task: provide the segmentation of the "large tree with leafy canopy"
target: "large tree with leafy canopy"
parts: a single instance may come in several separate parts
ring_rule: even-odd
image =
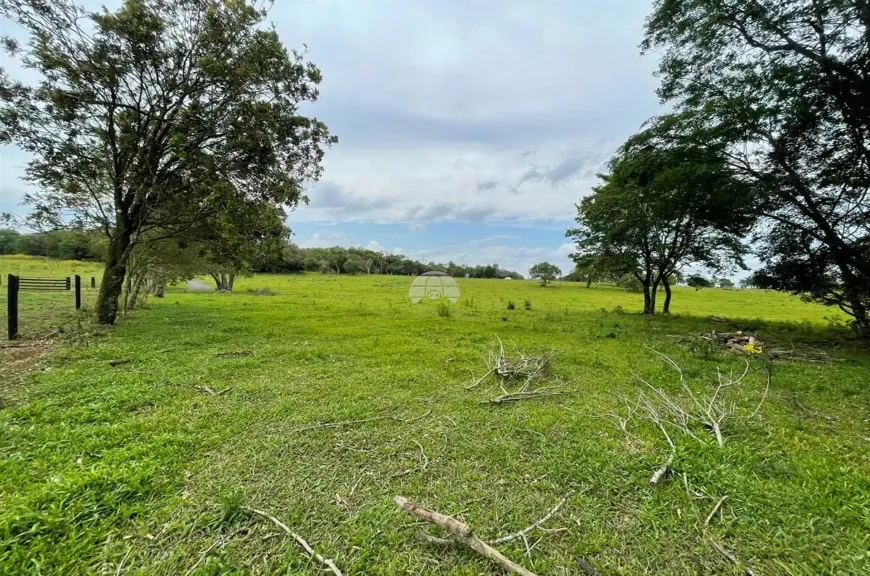
[[[759,193],[758,214],[764,218],[757,234],[758,251],[765,266],[755,277],[759,286],[791,291],[828,304],[836,304],[853,317],[858,332],[870,338],[870,100],[870,4],[865,0],[657,0],[647,23],[643,48],[660,55],[661,98],[674,106],[675,113],[657,124],[663,140],[688,142],[716,150]]]
[[[577,227],[566,231],[576,242],[575,260],[606,254],[617,261],[629,263],[630,271],[641,285],[644,296],[644,314],[655,314],[658,286],[665,288],[664,314],[670,313],[671,279],[682,266],[694,264],[718,270],[742,263],[741,257],[745,251],[742,238],[752,224],[750,190],[734,177],[721,158],[702,149],[681,146],[657,147],[650,145],[648,133],[642,132],[629,140],[609,163],[610,174],[598,175],[602,182],[578,206]]]
[[[36,208],[31,219],[43,226],[99,227],[109,238],[109,248],[96,309],[100,323],[114,323],[130,253],[140,239],[180,235],[219,214],[229,202],[237,206],[255,203],[293,207],[303,198],[303,183],[319,178],[324,147],[336,141],[322,122],[299,114],[300,103],[317,99],[321,72],[296,52],[289,52],[267,22],[265,6],[254,0],[127,0],[115,11],[89,12],[67,0],[0,0],[0,14],[20,25],[30,37],[21,41],[6,38],[6,47],[39,81],[31,85],[0,75],[0,141],[15,144],[32,154],[26,176],[40,188],[25,199]]]

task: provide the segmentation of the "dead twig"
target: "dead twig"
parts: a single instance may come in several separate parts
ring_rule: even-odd
[[[746,576],[756,576],[754,572],[748,567],[742,564],[732,553],[722,546],[715,542],[711,540],[710,543],[713,548],[727,559],[733,564],[742,568]]]
[[[367,423],[384,420],[389,420],[404,423],[412,423],[422,419],[430,415],[433,411],[430,410],[419,416],[409,419],[403,419],[393,416],[379,416],[370,418],[355,420],[332,422],[308,426],[296,429],[290,432],[295,433],[318,429],[343,427],[358,424]]]
[[[324,557],[313,549],[307,541],[294,532],[286,525],[274,516],[266,512],[252,508],[247,507],[243,507],[243,509],[254,514],[258,515],[271,521],[279,528],[292,537],[305,551],[311,558],[328,567],[335,576],[343,576],[342,573],[335,564],[333,560]]]
[[[465,545],[484,557],[490,560],[509,572],[525,576],[536,576],[536,575],[503,555],[497,550],[493,548],[475,536],[469,526],[451,517],[423,507],[400,496],[396,496],[395,501],[399,507],[411,514],[443,529],[459,542]],[[432,540],[427,538],[430,542],[441,544],[441,539]]]
[[[220,538],[214,542],[205,550],[194,564],[185,574],[185,576],[190,576],[199,566],[213,549],[220,544],[221,540]]]
[[[704,522],[704,526],[708,526],[715,515],[720,509],[723,504],[728,497],[727,495],[721,498],[716,504],[711,511]]]
[[[649,482],[650,485],[656,486],[661,480],[667,472],[674,459],[674,455],[672,453],[665,463],[656,471],[652,477]]]
[[[540,519],[527,527],[515,533],[493,540],[489,540],[488,543],[494,545],[498,545],[523,537],[537,529],[548,521],[564,506],[574,493],[574,491],[572,490],[567,493],[553,509]]]

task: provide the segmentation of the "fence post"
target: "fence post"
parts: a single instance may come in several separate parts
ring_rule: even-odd
[[[78,311],[81,307],[81,278],[78,274],[74,276],[75,282],[75,307]]]
[[[71,288],[71,280],[70,276],[65,278],[66,282],[66,290],[70,290]]]
[[[8,331],[8,340],[16,340],[18,336],[18,292],[19,284],[17,276],[9,274],[7,286],[7,309]]]
[[[91,284],[91,288],[96,288],[96,279],[92,275],[90,283]]]

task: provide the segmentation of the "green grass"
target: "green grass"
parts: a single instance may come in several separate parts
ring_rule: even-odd
[[[501,574],[498,568],[464,548],[437,548],[419,541],[413,520],[391,501],[398,494],[469,522],[484,539],[517,531],[541,517],[571,488],[576,494],[547,526],[564,531],[533,534],[531,560],[518,540],[498,548],[540,575],[580,574],[573,557],[583,555],[604,574],[742,574],[711,547],[710,540],[723,545],[759,574],[859,574],[870,570],[870,429],[870,354],[824,318],[833,312],[778,293],[675,289],[672,317],[643,318],[640,297],[613,288],[560,284],[545,288],[528,281],[458,280],[463,296],[442,317],[433,302],[408,303],[409,277],[259,276],[238,281],[236,294],[186,293],[177,287],[106,331],[60,316],[76,346],[61,346],[21,385],[4,390],[0,412],[0,574],[186,574],[211,546],[193,574],[320,574],[322,569],[268,523],[243,512],[244,505],[272,512],[350,575],[454,575]],[[830,364],[776,363],[770,393],[757,418],[727,420],[722,449],[701,429],[705,445],[680,435],[672,473],[656,488],[647,481],[669,452],[661,434],[650,423],[634,422],[627,437],[600,415],[622,408],[616,394],[634,397],[641,389],[632,372],[676,395],[679,380],[644,344],[674,357],[698,389],[716,381],[716,369],[743,368],[742,358],[672,337],[728,328],[707,319],[710,314],[729,317],[769,342],[813,342],[843,361]],[[573,380],[574,394],[497,406],[482,402],[501,393],[491,381],[465,391],[498,336],[528,350],[555,347],[554,378]],[[754,360],[749,374],[732,396],[742,414],[752,411],[764,389],[765,371]],[[388,415],[411,419],[432,412],[413,424],[384,420],[345,427],[296,431],[310,425]],[[50,326],[54,300],[28,310],[36,328]],[[717,499],[727,494],[722,516],[702,525]],[[194,385],[233,389],[222,397],[203,394]],[[681,474],[707,498],[689,498]],[[251,350],[248,357],[215,357],[216,352]],[[246,290],[265,287],[280,295],[259,297]],[[0,257],[0,272],[16,264]],[[35,303],[53,296],[24,294]],[[112,369],[113,358],[133,361]],[[420,446],[430,462],[423,472]]]

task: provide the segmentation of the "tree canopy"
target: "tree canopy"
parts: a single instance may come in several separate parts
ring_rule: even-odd
[[[182,0],[126,0],[118,9],[91,13],[67,0],[0,0],[0,13],[21,26],[30,38],[26,45],[8,38],[5,47],[39,80],[33,85],[0,76],[0,142],[12,142],[32,155],[26,175],[40,190],[24,199],[35,207],[32,219],[41,225],[98,228],[109,237],[109,248],[97,306],[99,321],[113,323],[131,249],[142,239],[180,235],[210,219],[215,226],[228,202],[243,206],[259,203],[293,207],[303,198],[303,183],[319,178],[324,148],[336,141],[322,122],[299,114],[299,103],[317,100],[321,72],[301,54],[287,51],[274,29],[266,25],[267,12],[256,1]]]
[[[756,214],[763,219],[755,238],[756,251],[766,266],[755,276],[759,286],[785,290],[840,307],[852,317],[859,332],[870,337],[870,198],[870,8],[865,0],[657,0],[647,23],[643,49],[660,55],[661,98],[673,106],[675,113],[654,123],[662,145],[679,141],[716,151],[743,181],[750,182],[757,195]]]
[[[567,231],[567,235],[574,238],[577,248],[576,259],[604,254],[625,262],[643,288],[645,314],[655,314],[658,285],[664,285],[666,297],[662,312],[669,313],[671,277],[684,265],[696,264],[719,270],[741,263],[746,249],[741,240],[753,222],[748,209],[752,199],[749,189],[733,176],[719,156],[697,147],[650,145],[650,134],[643,132],[629,140],[609,163],[610,173],[599,175],[601,182],[578,206],[577,227]]]
[[[562,273],[561,269],[556,265],[546,262],[542,262],[532,266],[529,272],[530,278],[536,279],[540,279],[544,286],[558,278]]]

